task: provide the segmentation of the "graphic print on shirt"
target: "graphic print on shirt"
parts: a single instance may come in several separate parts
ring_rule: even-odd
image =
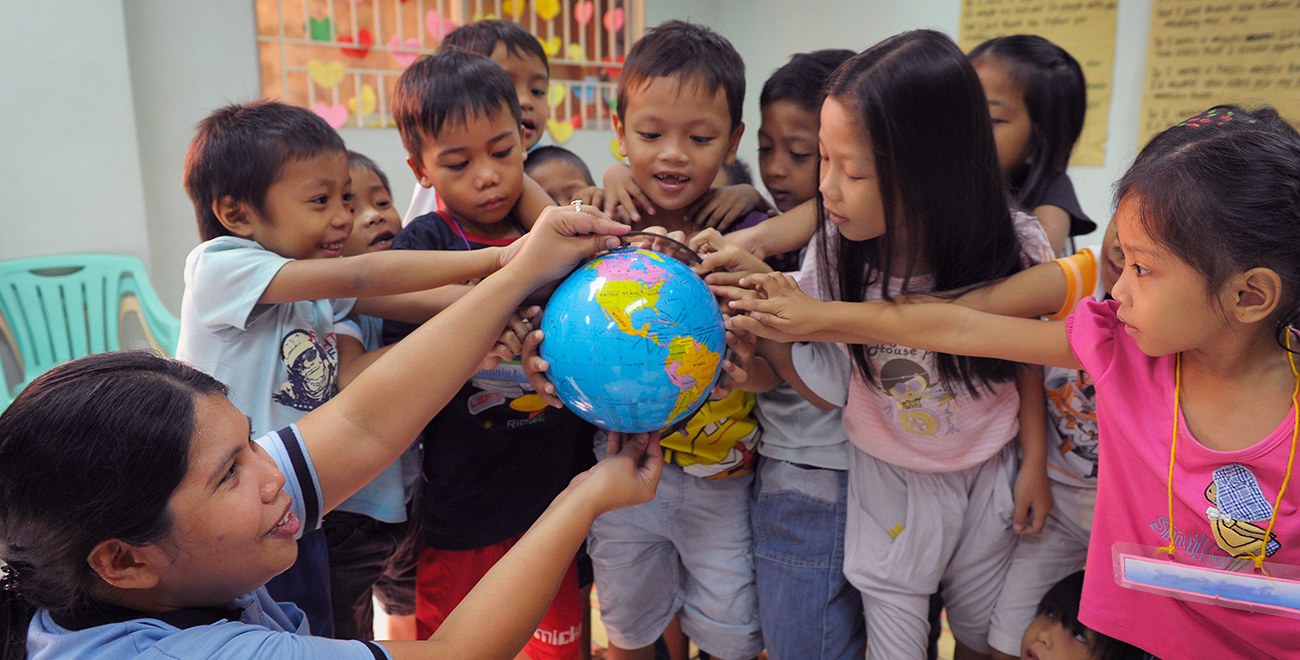
[[[311,411],[331,398],[335,392],[338,363],[337,349],[334,334],[330,332],[321,342],[315,333],[296,328],[284,336],[280,343],[280,357],[286,369],[286,380],[272,396],[275,402],[302,411]]]
[[[480,371],[471,378],[469,384],[480,391],[470,395],[466,403],[468,412],[477,419],[484,429],[492,429],[500,422],[508,429],[545,420],[546,404],[534,391],[528,383],[520,362],[503,362],[498,367]],[[516,414],[507,413],[480,418],[480,414],[506,404],[511,412],[524,414],[522,419]]]
[[[1236,571],[1249,564],[1251,559],[1263,547],[1266,556],[1271,556],[1282,547],[1275,534],[1266,535],[1273,508],[1263,493],[1253,472],[1244,465],[1235,463],[1220,467],[1213,472],[1212,481],[1205,490],[1205,497],[1212,505],[1205,511],[1218,547],[1234,558],[1227,570]]]
[[[1060,453],[1078,474],[1091,478],[1097,477],[1097,453],[1098,435],[1095,399],[1095,388],[1088,374],[1081,370],[1049,369],[1045,386],[1050,415],[1060,437]]]
[[[879,376],[882,388],[891,398],[894,404],[892,412],[896,413],[899,424],[906,430],[919,435],[933,435],[940,432],[942,426],[945,433],[956,432],[947,405],[955,398],[932,379],[928,370],[919,363],[904,358],[895,358],[884,363],[880,368]]]

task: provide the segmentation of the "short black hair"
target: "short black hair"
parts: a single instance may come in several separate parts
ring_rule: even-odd
[[[749,166],[741,159],[737,158],[732,163],[723,165],[721,169],[724,173],[727,185],[741,185],[739,184],[753,185],[753,178]]]
[[[855,55],[854,51],[846,49],[826,49],[804,53],[795,53],[787,63],[776,70],[765,82],[760,93],[760,108],[774,102],[784,100],[792,101],[804,109],[814,113],[819,111],[824,96],[826,83],[832,73],[844,62]]]
[[[490,56],[498,43],[504,43],[509,54],[518,56],[522,53],[535,56],[541,60],[549,73],[549,63],[548,58],[538,39],[521,25],[513,21],[496,19],[478,21],[461,26],[448,33],[438,47],[437,52],[444,53],[452,49],[459,49],[467,52]]]
[[[675,77],[682,84],[693,83],[710,92],[724,90],[730,113],[732,131],[741,125],[745,84],[744,60],[727,39],[706,27],[677,20],[669,20],[652,29],[640,40],[634,44],[627,56],[618,83],[617,110],[621,118],[626,114],[628,89],[649,83],[652,78]]]
[[[1090,655],[1097,660],[1142,660],[1146,654],[1136,647],[1088,628],[1077,619],[1079,611],[1084,581],[1084,571],[1080,570],[1060,580],[1044,595],[1037,608],[1035,616],[1047,616],[1057,622],[1073,635],[1083,635],[1090,630],[1092,634],[1089,644]]]
[[[579,171],[588,185],[596,185],[587,165],[577,154],[563,147],[550,145],[535,148],[529,152],[524,164],[525,173],[530,174],[536,169],[548,162],[557,161],[568,165]]]
[[[421,155],[425,136],[437,137],[449,123],[465,124],[472,117],[494,117],[504,108],[508,109],[517,124],[521,121],[521,109],[513,82],[499,65],[486,56],[453,48],[437,54],[422,56],[403,72],[396,82],[392,103],[394,119],[409,156],[413,162],[422,164]]]
[[[388,178],[382,169],[372,160],[366,156],[357,152],[349,150],[347,152],[349,168],[365,168],[375,173],[390,196],[392,193]]]
[[[204,241],[231,234],[217,217],[213,209],[214,202],[229,197],[236,201],[252,204],[259,212],[264,210],[267,192],[280,175],[283,165],[290,160],[309,158],[328,152],[345,152],[345,145],[338,133],[313,111],[274,101],[260,100],[245,104],[231,104],[217,110],[200,122],[187,152],[184,169],[184,186],[195,207],[200,238]]]

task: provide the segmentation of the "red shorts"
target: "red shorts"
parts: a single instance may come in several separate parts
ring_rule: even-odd
[[[417,574],[416,624],[418,639],[428,639],[452,611],[487,572],[521,537],[516,537],[491,546],[467,551],[443,551],[421,546]],[[573,660],[579,657],[579,642],[583,619],[576,562],[571,562],[556,595],[538,628],[524,650],[531,660]]]

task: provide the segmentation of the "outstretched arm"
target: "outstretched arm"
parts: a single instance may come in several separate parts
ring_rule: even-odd
[[[432,251],[392,250],[332,259],[307,259],[290,261],[280,268],[257,302],[265,304],[334,298],[382,296],[420,291],[489,275],[499,269],[506,256],[506,248],[485,248],[472,251]],[[360,302],[357,312],[371,314],[366,310]]]
[[[730,301],[732,308],[750,314],[728,318],[728,326],[780,341],[818,341],[854,344],[897,344],[919,349],[962,355],[997,358],[1033,364],[1080,368],[1068,344],[1064,322],[1050,322],[993,315],[946,303],[855,303],[818,301],[801,292],[793,278],[779,273],[749,275],[741,283],[756,289],[762,297]]]
[[[729,234],[728,238],[751,253],[761,258],[799,249],[807,245],[815,234],[818,224],[816,200],[809,200],[785,213],[768,219],[754,226]]]

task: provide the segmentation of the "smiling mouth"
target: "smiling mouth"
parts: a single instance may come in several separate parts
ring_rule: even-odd
[[[319,247],[325,251],[332,252],[340,251],[343,245],[343,241],[334,241],[336,242],[324,243],[319,244]]]
[[[692,179],[683,175],[671,174],[658,174],[653,178],[669,186],[680,186],[684,185]]]
[[[380,243],[392,240],[395,236],[392,231],[386,230],[379,233],[369,244],[370,246],[374,246]]]
[[[291,505],[286,510],[282,517],[264,536],[273,536],[282,533],[297,533],[298,521],[297,516],[293,513]]]

